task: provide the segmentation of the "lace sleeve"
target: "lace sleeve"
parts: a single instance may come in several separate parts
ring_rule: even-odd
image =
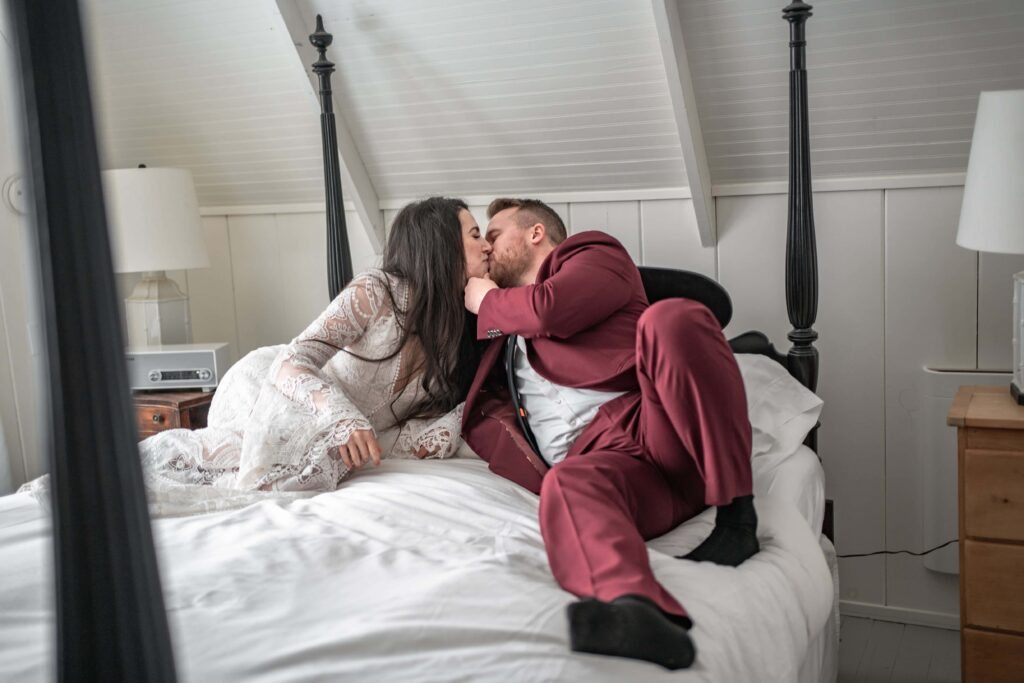
[[[440,459],[453,457],[461,442],[460,434],[464,403],[460,403],[455,409],[436,419],[413,419],[406,422],[397,443],[400,457],[414,457],[422,448],[430,454],[425,459]]]
[[[348,434],[357,429],[371,429],[370,424],[343,392],[324,376],[322,369],[337,352],[359,340],[373,321],[383,313],[388,298],[380,275],[368,273],[355,278],[331,303],[327,309],[283,350],[271,368],[270,375],[277,390],[307,413],[319,417],[330,415],[338,419],[334,443],[346,443]]]

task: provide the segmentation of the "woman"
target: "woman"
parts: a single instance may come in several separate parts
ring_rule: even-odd
[[[486,275],[491,248],[462,200],[434,197],[405,206],[396,217],[385,249],[383,267],[358,275],[305,331],[282,349],[257,349],[234,366],[221,383],[210,411],[209,428],[192,432],[180,429],[162,432],[139,444],[154,513],[174,514],[230,507],[260,498],[259,492],[331,491],[354,470],[385,457],[449,458],[458,449],[462,404],[478,363],[474,318],[464,311],[463,296],[468,277]]]

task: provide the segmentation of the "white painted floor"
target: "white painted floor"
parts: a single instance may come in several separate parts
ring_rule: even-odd
[[[960,683],[960,647],[958,631],[843,616],[841,620],[839,683]]]

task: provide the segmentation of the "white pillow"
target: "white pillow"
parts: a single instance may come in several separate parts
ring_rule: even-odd
[[[767,357],[759,354],[737,354],[736,357],[746,390],[749,417],[753,430],[752,458],[769,452],[788,455],[796,451],[817,422],[823,406],[822,399],[798,382],[782,365]]]

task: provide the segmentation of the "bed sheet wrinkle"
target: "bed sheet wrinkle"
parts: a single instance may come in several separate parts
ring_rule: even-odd
[[[660,581],[685,605],[695,621],[696,667],[687,672],[668,672],[648,663],[568,653],[565,608],[572,599],[552,579],[536,520],[537,497],[496,476],[479,460],[422,462],[395,460],[353,478],[339,490],[306,499],[268,501],[243,509],[198,516],[156,519],[153,528],[181,681],[253,681],[260,683],[354,679],[401,681],[532,681],[581,680],[596,683],[630,680],[693,682],[728,681],[792,681],[809,645],[829,615],[833,597],[831,577],[816,538],[794,504],[771,493],[756,498],[763,551],[736,569],[674,559],[671,555],[695,546],[711,528],[712,509],[649,544],[651,564]],[[0,530],[0,636],[17,631],[18,652],[12,652],[0,637],[0,680],[44,681],[51,645],[45,634],[53,625],[52,607],[43,602],[44,552],[48,542],[46,515],[27,494],[16,497],[35,511],[34,519]],[[10,573],[13,553],[37,571]]]

